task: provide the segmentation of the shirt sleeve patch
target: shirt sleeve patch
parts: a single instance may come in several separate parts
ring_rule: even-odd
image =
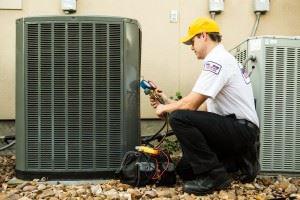
[[[221,70],[222,66],[217,63],[211,61],[207,61],[204,65],[204,66],[203,70],[205,71],[209,71],[217,75],[218,75]]]

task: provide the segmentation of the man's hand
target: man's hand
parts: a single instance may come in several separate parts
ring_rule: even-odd
[[[150,104],[155,110],[156,108],[160,103],[156,98],[150,95],[149,97],[150,99]],[[155,91],[157,96],[163,99],[164,102],[166,102],[167,97],[160,89],[156,89]]]
[[[162,119],[164,119],[165,118],[167,113],[165,109],[165,106],[161,104],[158,104],[156,108],[156,112],[157,116],[161,118]]]
[[[157,96],[159,96],[164,102],[164,104],[168,104],[174,102],[174,101],[169,98],[168,98],[166,94],[161,91],[163,90],[157,89],[155,91]],[[160,104],[158,100],[153,97],[150,96],[150,103],[153,108],[155,108],[159,105],[157,104]]]
[[[154,98],[150,97],[150,104],[155,110],[160,103],[158,102],[159,101]]]
[[[158,96],[163,99],[163,100],[166,104],[170,103],[171,99],[167,97],[168,96],[164,93],[163,92],[162,90],[158,89],[155,90],[155,91]]]

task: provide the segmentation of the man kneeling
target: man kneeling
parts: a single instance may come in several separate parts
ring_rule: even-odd
[[[156,110],[156,114],[163,119],[169,112],[169,123],[174,131],[183,151],[183,156],[177,167],[177,171],[181,178],[185,181],[183,187],[184,192],[200,195],[206,194],[229,186],[232,180],[228,173],[228,165],[237,166],[240,172],[239,179],[243,182],[250,182],[254,180],[259,170],[258,155],[257,153],[259,129],[258,119],[254,104],[254,99],[250,80],[245,71],[233,56],[220,44],[221,40],[220,30],[218,24],[211,19],[205,18],[197,18],[190,24],[187,35],[180,40],[185,44],[191,46],[191,50],[195,53],[197,59],[203,59],[203,64],[202,71],[191,92],[185,97],[178,101],[174,101],[170,99],[162,92],[159,93],[166,103],[163,105],[154,99],[150,98],[151,104]],[[198,109],[205,102],[207,107],[207,111],[198,111]]]

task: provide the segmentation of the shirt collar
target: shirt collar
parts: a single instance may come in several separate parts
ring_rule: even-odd
[[[221,44],[219,44],[213,48],[206,56],[204,59],[204,62],[210,60],[213,56],[217,54],[219,50],[224,49],[224,46]]]

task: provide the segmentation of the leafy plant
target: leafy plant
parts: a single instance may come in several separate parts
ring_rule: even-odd
[[[173,154],[181,150],[180,145],[176,137],[174,140],[167,138],[165,138],[162,144],[163,149],[164,149],[170,153],[171,154]]]
[[[181,92],[177,91],[176,94],[176,99],[174,100],[178,100],[182,99],[182,97]]]
[[[176,137],[173,139],[165,138],[163,144],[162,143],[163,148],[169,152],[171,153],[169,154],[173,154],[181,150],[179,142]],[[180,91],[177,91],[175,94],[175,100],[173,96],[170,97],[170,99],[177,101],[181,99],[182,99],[182,95]]]
[[[174,100],[178,101],[178,100],[182,99],[182,97],[181,92],[177,91],[175,95],[176,98],[175,99],[174,98],[173,96],[169,96],[171,97],[169,98],[173,100],[174,99]]]

